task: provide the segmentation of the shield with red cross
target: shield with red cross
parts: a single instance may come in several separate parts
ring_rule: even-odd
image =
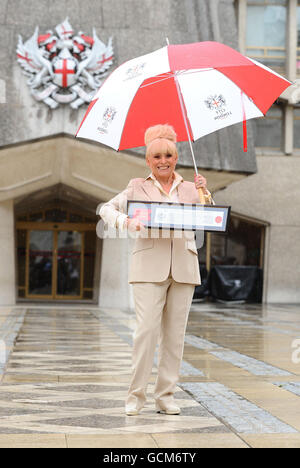
[[[54,73],[54,78],[53,80],[55,84],[63,88],[67,88],[75,83],[76,79],[75,75],[76,71],[76,62],[71,58],[58,58],[53,65]]]

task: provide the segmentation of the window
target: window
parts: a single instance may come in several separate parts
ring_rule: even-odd
[[[235,0],[238,8],[239,46],[241,53],[266,65],[274,71],[286,77],[292,82],[300,78],[300,0]],[[255,146],[277,148],[287,154],[292,154],[294,147],[299,147],[299,139],[297,134],[300,125],[298,121],[292,126],[293,102],[284,98],[276,103],[282,108],[282,117],[279,116],[279,109],[274,105],[269,111],[265,119],[255,119]]]
[[[23,214],[17,214],[17,221],[45,222],[68,223],[82,223],[87,222],[95,224],[97,218],[86,217],[84,212],[70,210],[67,206],[62,208],[63,204],[62,202],[57,202],[56,204],[52,204],[48,207],[46,206],[42,209],[38,211],[33,211],[29,213]]]
[[[297,73],[300,74],[300,6],[298,6],[297,9]]]
[[[286,24],[287,12],[285,0],[247,0],[247,7],[246,42],[246,55],[250,56],[263,62],[270,67],[283,68],[285,64],[286,44]]]
[[[298,149],[300,148],[300,109],[299,107],[294,109],[294,147]]]

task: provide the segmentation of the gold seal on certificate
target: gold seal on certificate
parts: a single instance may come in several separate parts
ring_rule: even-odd
[[[138,219],[148,228],[174,229],[183,230],[201,230],[217,232],[226,232],[229,220],[230,206],[207,205],[178,203],[156,202],[134,201],[128,199],[127,212],[129,217]]]

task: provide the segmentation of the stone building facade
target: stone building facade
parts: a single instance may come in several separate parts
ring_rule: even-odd
[[[132,177],[142,177],[148,175],[142,149],[118,153],[106,147],[90,142],[75,140],[74,136],[87,108],[86,103],[77,108],[62,103],[54,109],[33,97],[17,58],[16,51],[20,34],[24,42],[32,36],[37,25],[39,35],[46,36],[67,18],[75,34],[93,37],[93,29],[106,46],[112,37],[114,61],[108,73],[126,60],[152,51],[165,45],[166,37],[174,44],[210,40],[220,41],[246,53],[244,36],[247,23],[247,2],[229,0],[76,0],[29,0],[0,0],[0,167],[0,305],[26,301],[76,301],[109,306],[132,307],[131,294],[127,284],[128,259],[132,242],[122,239],[101,239],[96,236],[97,207],[123,189]],[[248,126],[248,153],[243,153],[241,124],[207,136],[196,142],[194,147],[199,171],[205,175],[217,203],[232,205],[233,232],[228,239],[207,235],[204,249],[200,252],[201,262],[209,269],[215,264],[227,262],[259,266],[264,272],[263,300],[269,302],[296,302],[300,300],[298,263],[300,246],[297,207],[300,197],[297,179],[299,160],[297,149],[297,131],[291,136],[291,126],[296,128],[298,99],[293,105],[290,96],[283,96],[261,123],[250,122]],[[183,143],[179,145],[180,152],[179,171],[186,179],[193,180],[193,171],[188,145]],[[278,121],[272,117],[279,112],[281,116],[280,125],[285,122],[283,144],[278,136]],[[287,28],[297,28],[288,9]],[[294,79],[286,67],[283,73]],[[277,148],[271,141],[281,141]],[[262,144],[265,135],[268,145]],[[252,257],[245,253],[251,249]]]

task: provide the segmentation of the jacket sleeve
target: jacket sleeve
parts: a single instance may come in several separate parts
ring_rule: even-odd
[[[102,205],[99,214],[105,223],[112,227],[119,229],[124,229],[124,224],[127,217],[127,200],[132,198],[133,192],[133,181],[131,180],[125,190],[120,193],[113,198],[109,201]]]

